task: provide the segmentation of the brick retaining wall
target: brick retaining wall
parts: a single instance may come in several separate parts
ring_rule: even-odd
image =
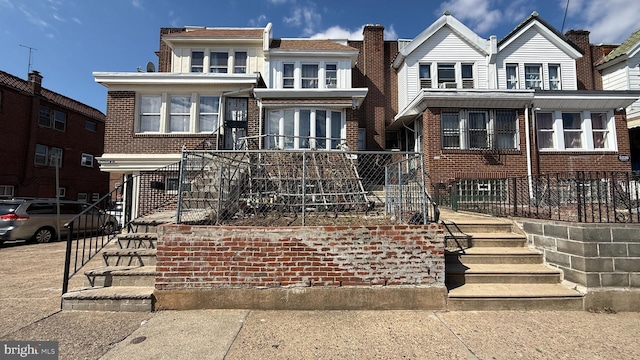
[[[256,308],[426,308],[443,309],[446,303],[443,235],[440,226],[434,224],[427,226],[396,225],[379,226],[275,227],[271,228],[249,227],[162,225],[158,231],[156,294],[159,308],[251,307]],[[418,289],[419,297],[407,295],[407,288]]]

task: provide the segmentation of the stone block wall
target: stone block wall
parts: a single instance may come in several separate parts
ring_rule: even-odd
[[[409,225],[365,226],[270,227],[253,227],[165,225],[158,229],[156,293],[159,308],[173,309],[234,307],[272,309],[401,309],[423,308],[444,309],[446,304],[443,233],[439,225],[433,224],[426,226]]]

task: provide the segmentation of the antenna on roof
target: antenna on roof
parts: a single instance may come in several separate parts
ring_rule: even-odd
[[[146,72],[154,72],[156,71],[155,66],[152,62],[148,62],[146,66]]]
[[[28,70],[28,75],[31,71],[31,68],[32,52],[38,49],[36,49],[32,47],[20,44],[19,45],[19,46],[24,47],[29,49],[29,53]]]

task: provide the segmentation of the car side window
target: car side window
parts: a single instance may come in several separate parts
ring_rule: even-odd
[[[54,214],[56,213],[54,204],[52,203],[32,203],[28,208],[26,212],[29,214]]]

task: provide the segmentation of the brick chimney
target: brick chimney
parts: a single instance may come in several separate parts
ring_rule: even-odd
[[[589,37],[590,32],[585,30],[569,30],[565,35],[569,41],[578,46],[583,52],[583,56],[576,60],[576,66],[577,84],[579,90],[594,90],[596,87],[594,79],[594,72],[596,71],[593,65],[594,61],[592,55],[591,47]]]
[[[30,89],[32,93],[36,95],[40,95],[41,94],[42,82],[43,77],[41,76],[39,72],[34,70],[28,74],[28,80]]]
[[[365,108],[365,116],[367,124],[367,148],[373,150],[384,149],[385,145],[385,121],[386,117],[385,108],[385,98],[384,94],[385,84],[385,66],[390,66],[384,62],[385,58],[384,53],[384,26],[377,24],[375,25],[369,24],[364,26],[363,35],[363,63],[362,70],[365,81],[365,85],[369,90],[366,98],[363,104]]]

